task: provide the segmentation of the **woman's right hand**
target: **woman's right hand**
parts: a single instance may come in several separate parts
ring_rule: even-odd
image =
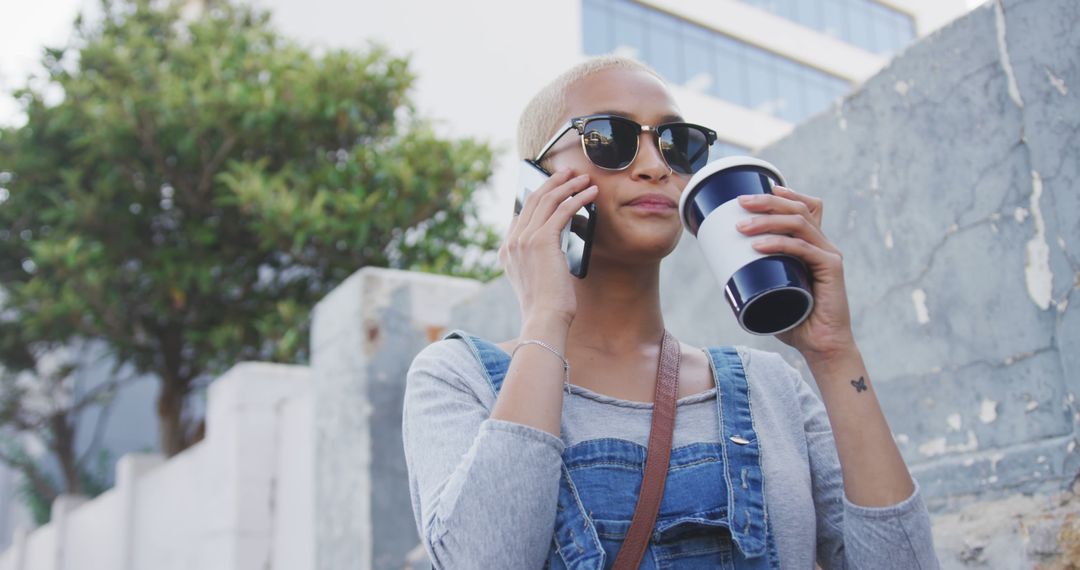
[[[568,325],[576,314],[576,299],[566,258],[560,247],[561,231],[580,208],[594,200],[598,191],[596,185],[590,186],[588,175],[572,176],[570,169],[560,169],[526,199],[519,214],[512,219],[505,239],[498,252],[498,257],[518,298],[524,323],[533,317],[552,316],[564,319]]]

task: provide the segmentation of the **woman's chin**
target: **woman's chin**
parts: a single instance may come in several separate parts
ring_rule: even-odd
[[[679,225],[664,224],[648,225],[644,224],[622,235],[619,241],[629,249],[637,251],[654,251],[662,254],[671,251],[680,240],[683,228]]]
[[[592,253],[593,257],[602,257],[617,262],[625,263],[629,261],[635,264],[642,263],[658,262],[672,252],[678,244],[682,234],[681,230],[672,234],[671,230],[660,232],[635,232],[629,235],[621,235],[603,244],[599,243],[595,245]]]

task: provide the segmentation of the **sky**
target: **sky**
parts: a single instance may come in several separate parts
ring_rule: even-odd
[[[21,119],[17,103],[8,95],[13,89],[23,85],[28,74],[37,69],[44,46],[59,46],[65,44],[71,34],[74,21],[80,9],[84,7],[94,8],[98,3],[94,0],[0,0],[0,94],[0,125],[14,125]]]
[[[0,95],[0,125],[11,125],[20,123],[21,116],[16,102],[7,94],[13,89],[23,85],[28,74],[37,70],[42,49],[46,46],[55,46],[64,44],[70,36],[74,20],[80,10],[96,10],[99,0],[0,0]],[[971,8],[984,0],[967,0]]]

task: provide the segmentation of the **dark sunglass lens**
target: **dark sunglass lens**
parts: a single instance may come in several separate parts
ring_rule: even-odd
[[[659,143],[662,153],[672,169],[683,174],[692,174],[708,163],[709,153],[708,139],[705,132],[698,128],[686,125],[669,125],[660,129]]]
[[[585,151],[590,160],[595,164],[603,168],[618,169],[626,167],[633,159],[636,153],[637,137],[633,124],[623,121],[608,119],[592,119],[586,124],[583,136]]]

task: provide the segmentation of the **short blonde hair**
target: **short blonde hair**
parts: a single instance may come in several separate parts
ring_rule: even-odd
[[[590,58],[568,69],[542,88],[529,102],[520,116],[517,132],[517,147],[519,158],[533,160],[550,138],[556,134],[565,111],[565,98],[567,90],[575,83],[597,72],[613,68],[633,69],[644,71],[653,75],[666,85],[662,77],[651,67],[633,58],[613,55],[604,55]]]

